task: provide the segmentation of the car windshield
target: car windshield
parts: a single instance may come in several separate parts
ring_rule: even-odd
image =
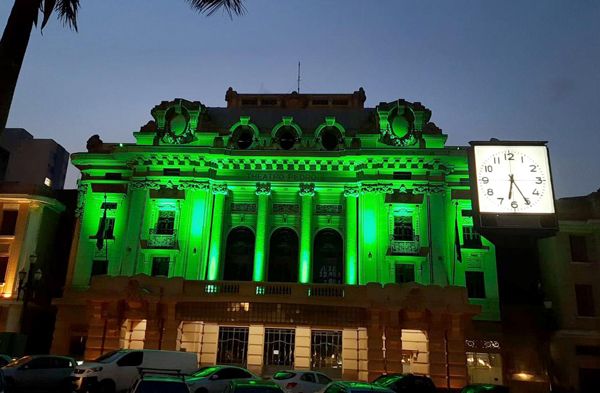
[[[124,351],[112,351],[102,355],[94,360],[94,362],[103,363],[110,363],[118,359],[123,352]]]
[[[191,375],[194,377],[207,377],[211,375],[219,369],[218,367],[205,367],[201,368]]]
[[[186,384],[181,382],[173,381],[141,381],[134,392],[137,393],[189,393],[189,391]]]
[[[10,368],[17,367],[29,362],[31,359],[31,357],[29,356],[25,356],[11,362],[4,367]]]

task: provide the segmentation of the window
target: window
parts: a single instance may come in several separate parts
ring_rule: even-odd
[[[593,293],[593,289],[591,285],[586,285],[576,284],[575,287],[575,292],[577,311],[578,316],[590,317],[595,316],[595,311]]]
[[[18,214],[18,210],[4,210],[2,216],[2,222],[0,226],[0,235],[14,235],[15,233],[16,226]]]
[[[28,369],[34,370],[35,369],[48,369],[53,367],[53,358],[49,357],[38,357],[40,358],[35,358],[30,361],[30,362],[26,364],[25,368]]]
[[[215,374],[218,376],[218,379],[238,379],[251,378],[252,376],[247,372],[242,369],[235,368],[231,368],[227,367],[229,368],[224,368],[220,371]]]
[[[74,365],[72,365],[70,360],[68,359],[56,357],[57,358],[53,358],[53,368],[70,368]]]
[[[91,276],[103,275],[107,275],[108,265],[108,261],[106,260],[93,260],[92,265],[92,269]]]
[[[327,376],[323,374],[317,373],[318,383],[324,385],[326,385],[332,382],[332,380]]]
[[[413,227],[412,216],[394,216],[394,227],[393,240],[400,241],[414,241],[414,231]]]
[[[246,364],[246,357],[248,345],[248,341],[249,329],[246,327],[219,327],[219,334],[217,354],[217,364],[233,364],[242,366]]]
[[[5,283],[7,267],[8,265],[9,257],[7,256],[0,256],[0,283]]]
[[[169,235],[174,233],[175,215],[175,211],[171,210],[160,210],[156,230],[156,234],[169,234]]]
[[[466,248],[482,248],[481,238],[480,234],[474,230],[473,226],[467,225],[463,225],[463,246]]]
[[[582,235],[569,235],[570,246],[571,256],[571,262],[589,262],[587,250],[586,236]]]
[[[310,373],[304,373],[300,378],[300,380],[305,381],[312,383],[316,383],[316,379],[314,374]]]
[[[154,276],[161,276],[168,277],[169,273],[169,267],[170,261],[169,257],[154,257],[152,261],[152,271],[151,275]]]
[[[293,368],[294,364],[295,333],[295,329],[265,329],[264,350],[264,363],[268,374],[279,368],[287,369],[288,368]]]
[[[138,366],[142,364],[143,358],[143,352],[139,351],[135,351],[137,352],[132,352],[128,353],[116,362],[119,367],[130,366]]]
[[[319,370],[335,378],[340,378],[342,375],[342,335],[341,331],[321,331],[313,330],[311,336],[311,370]]]
[[[465,271],[466,280],[466,284],[469,298],[482,299],[486,297],[485,290],[484,273],[476,271]]]
[[[402,283],[415,282],[415,273],[413,264],[396,264],[395,267],[395,282],[399,284]]]

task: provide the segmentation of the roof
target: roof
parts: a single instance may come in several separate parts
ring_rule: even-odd
[[[383,392],[389,392],[390,389],[384,387],[376,384],[364,382],[354,381],[339,381],[333,382],[343,386],[350,389],[354,389],[367,390]]]

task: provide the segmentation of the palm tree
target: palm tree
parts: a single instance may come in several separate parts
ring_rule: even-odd
[[[5,128],[12,100],[32,29],[38,25],[38,17],[42,16],[40,29],[44,28],[53,12],[55,12],[62,23],[77,32],[77,16],[80,5],[80,0],[15,0],[0,42],[0,136]],[[186,0],[193,9],[210,16],[221,9],[230,16],[243,14],[245,10],[242,0]]]

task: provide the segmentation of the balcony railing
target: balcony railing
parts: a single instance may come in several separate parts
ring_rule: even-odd
[[[149,230],[148,246],[152,248],[177,248],[177,241],[176,232],[170,233],[159,233],[155,227]]]
[[[419,240],[405,241],[407,240],[395,240],[391,239],[391,253],[395,255],[416,255],[420,253],[420,244]]]

